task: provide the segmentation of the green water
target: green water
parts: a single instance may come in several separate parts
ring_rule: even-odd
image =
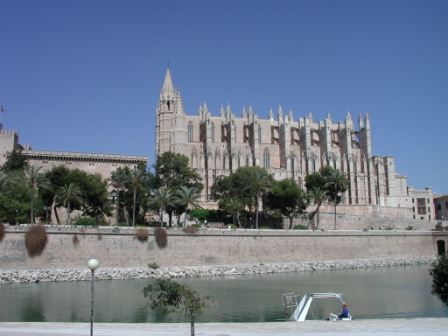
[[[192,279],[181,279],[180,281],[213,298],[215,303],[198,320],[202,322],[246,322],[281,321],[287,318],[282,305],[281,294],[293,291],[297,293],[330,291],[343,293],[352,314],[356,319],[369,318],[410,317],[448,317],[448,308],[435,296],[431,294],[431,280],[427,266],[412,266],[365,270],[313,272]],[[0,321],[88,322],[90,314],[90,282],[77,282],[14,284],[0,285]],[[150,280],[110,280],[95,282],[95,322],[183,322],[182,316],[175,314],[166,315],[146,309],[142,290]],[[332,301],[314,306],[311,312],[313,318],[326,318],[330,311],[337,312],[341,307]]]

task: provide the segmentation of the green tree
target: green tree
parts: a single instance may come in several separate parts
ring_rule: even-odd
[[[192,187],[202,190],[203,186],[201,182],[201,178],[195,170],[189,167],[188,158],[181,154],[169,152],[166,152],[157,157],[155,168],[155,184],[156,188],[165,186],[172,190],[176,190],[183,186]]]
[[[320,208],[322,204],[327,198],[327,191],[319,187],[313,187],[308,193],[313,202],[316,207],[311,216],[310,215],[310,219],[312,219],[316,216],[316,228],[320,227],[319,226],[319,222]]]
[[[255,166],[251,167],[246,167],[249,179],[248,178],[247,183],[245,189],[255,200],[255,228],[258,229],[259,227],[258,223],[259,221],[259,206],[261,202],[263,195],[267,193],[270,189],[272,184],[272,178],[265,169]]]
[[[29,199],[30,205],[30,220],[33,225],[35,223],[34,214],[35,204],[37,197],[38,199],[40,189],[45,188],[49,188],[49,184],[45,176],[41,172],[41,167],[28,166],[24,168],[22,177],[22,181],[26,188]]]
[[[140,164],[136,166],[135,166],[133,170],[131,172],[129,183],[131,184],[133,192],[133,209],[132,226],[135,226],[136,213],[137,197],[137,193],[138,191],[143,189],[145,185],[147,177],[147,174],[145,165]]]
[[[337,227],[336,225],[337,215],[337,205],[341,202],[342,198],[342,194],[347,190],[348,186],[348,181],[345,175],[338,170],[332,168],[329,173],[326,177],[326,181],[325,187],[327,191],[327,195],[329,200],[333,203],[334,207],[334,231]]]
[[[290,179],[284,179],[279,181],[273,181],[271,189],[266,198],[266,203],[269,208],[273,209],[277,209],[285,216],[289,218],[289,228],[292,229],[293,224],[293,220],[296,216],[305,212],[309,202],[308,200],[308,196],[304,190],[300,188],[294,180]]]
[[[161,188],[154,190],[154,191],[150,197],[149,201],[150,203],[150,207],[158,211],[158,214],[160,218],[160,226],[163,227],[163,217],[165,209],[169,206],[170,206],[174,205],[175,201],[174,196],[172,192],[169,188],[165,187],[161,187]]]
[[[226,177],[222,176],[218,177],[212,187],[211,192],[213,199],[218,200],[223,210],[230,199],[238,200],[243,209],[247,208],[251,210],[255,207],[255,224],[258,229],[258,216],[260,200],[270,189],[272,182],[272,178],[265,169],[255,166],[251,167],[243,167],[238,169],[233,173]]]
[[[81,191],[80,188],[73,183],[69,183],[71,184],[63,186],[58,190],[57,196],[56,196],[58,201],[62,203],[67,210],[67,225],[70,225],[70,220],[71,206],[72,204],[81,203],[82,201]]]
[[[202,313],[209,303],[209,298],[203,297],[198,293],[187,286],[179,283],[170,279],[156,279],[153,285],[152,282],[146,286],[143,291],[145,298],[147,298],[149,302],[149,307],[154,310],[158,310],[164,313],[167,313],[175,311],[182,311],[185,317],[189,319],[190,323],[191,336],[195,336],[195,318]]]
[[[437,295],[444,303],[448,305],[448,257],[446,253],[438,258],[434,263],[433,261],[432,267],[430,273],[433,278],[432,283],[432,293]]]
[[[22,152],[21,148],[17,148],[12,151],[7,153],[7,158],[5,162],[0,169],[0,170],[4,172],[18,171],[22,171],[29,165],[26,159],[21,153]]]
[[[233,223],[239,227],[241,227],[240,219],[240,215],[243,210],[244,212],[244,205],[240,199],[238,198],[233,198],[227,197],[219,200],[219,207],[227,212],[232,215]]]
[[[193,208],[201,208],[201,206],[199,205],[201,194],[200,190],[194,187],[181,186],[175,194],[176,198],[176,202],[185,209],[185,215],[184,219],[183,226],[185,226],[188,212]]]
[[[64,166],[56,166],[44,174],[49,183],[51,187],[43,190],[42,195],[44,205],[50,208],[52,213],[54,213],[57,223],[60,224],[60,221],[57,209],[61,205],[58,201],[56,197],[58,190],[64,186],[70,183],[70,171]]]

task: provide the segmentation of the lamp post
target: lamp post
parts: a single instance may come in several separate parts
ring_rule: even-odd
[[[334,230],[338,229],[337,228],[336,224],[337,216],[337,207],[338,201],[342,195],[341,191],[338,191],[335,195],[334,204],[335,208],[334,215]]]
[[[93,324],[94,304],[94,274],[95,270],[99,267],[99,263],[97,259],[90,259],[87,264],[89,269],[91,270],[91,305],[90,324],[90,336],[94,335],[93,334]]]

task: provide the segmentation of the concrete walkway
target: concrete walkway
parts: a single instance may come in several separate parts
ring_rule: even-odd
[[[340,336],[345,335],[379,336],[406,335],[414,336],[418,335],[441,336],[448,336],[448,318],[429,318],[425,319],[394,319],[358,320],[346,322],[308,321],[304,323],[290,322],[244,323],[204,323],[196,324],[196,336],[224,336],[279,335],[283,336],[310,335]],[[116,336],[120,335],[133,336],[186,336],[190,335],[190,325],[183,323],[158,323],[154,324],[150,323],[129,324],[115,323],[99,323],[94,325],[94,335],[103,336]],[[90,325],[86,323],[31,323],[5,322],[0,324],[0,336],[40,336],[44,335],[57,336],[89,335]]]

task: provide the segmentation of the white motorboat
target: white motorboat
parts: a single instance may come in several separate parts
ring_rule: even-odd
[[[341,305],[344,305],[345,303],[342,298],[343,294],[339,293],[307,293],[302,296],[299,301],[300,296],[299,296],[294,293],[287,293],[282,295],[285,309],[292,309],[292,314],[289,319],[299,322],[302,322],[306,320],[309,311],[312,303],[316,299],[335,299],[339,301]],[[330,313],[328,320],[333,321],[342,321],[353,320],[350,314],[346,317],[340,318],[338,314]]]

